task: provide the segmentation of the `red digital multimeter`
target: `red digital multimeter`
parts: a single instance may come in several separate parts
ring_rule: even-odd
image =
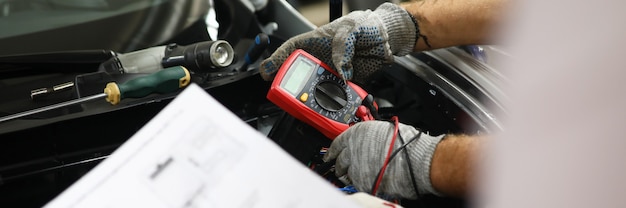
[[[373,120],[368,108],[361,105],[362,100],[368,95],[362,88],[348,81],[345,81],[334,71],[327,65],[305,51],[298,49],[289,56],[278,71],[267,95],[268,99],[288,113],[298,119],[312,126],[329,138],[333,139],[348,128],[353,123],[363,120]]]

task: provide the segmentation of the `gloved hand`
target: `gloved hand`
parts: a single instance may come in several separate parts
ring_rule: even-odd
[[[291,38],[282,45],[267,59],[262,62],[260,68],[260,74],[266,80],[272,80],[275,74],[287,57],[296,49],[303,49],[338,71],[339,75],[345,80],[351,80],[362,83],[371,74],[382,67],[382,63],[389,63],[393,61],[393,55],[405,55],[412,51],[416,41],[416,26],[412,17],[400,6],[390,3],[384,3],[375,10],[357,11],[352,12],[330,23],[309,32]]]
[[[394,124],[386,121],[363,121],[350,127],[333,141],[324,158],[326,162],[336,159],[335,168],[336,175],[340,177],[346,175],[357,190],[370,193],[386,157],[394,131]],[[423,132],[419,139],[409,144],[403,151],[407,151],[410,159],[419,194],[429,194],[442,195],[434,190],[430,181],[430,166],[433,154],[437,145],[443,136],[432,137]],[[388,165],[377,192],[388,196],[409,199],[416,199],[417,195],[413,185],[406,157],[404,153],[400,151]],[[406,143],[420,132],[410,125],[399,124],[399,132]],[[394,150],[402,146],[402,142],[397,138],[394,144]]]

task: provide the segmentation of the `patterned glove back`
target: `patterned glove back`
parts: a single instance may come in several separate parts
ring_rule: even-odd
[[[315,56],[336,70],[343,79],[363,83],[369,75],[381,68],[384,63],[392,63],[394,55],[405,55],[412,51],[416,40],[416,29],[411,16],[400,6],[386,2],[373,11],[369,10],[352,12],[328,24],[306,33],[293,37],[286,42],[261,64],[260,73],[265,80],[272,80],[275,74],[287,57],[296,49],[302,49]]]

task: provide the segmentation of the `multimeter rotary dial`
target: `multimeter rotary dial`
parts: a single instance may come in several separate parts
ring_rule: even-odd
[[[347,95],[344,89],[338,84],[333,82],[327,81],[323,81],[315,86],[315,93],[314,95],[315,99],[320,106],[321,107],[329,111],[337,111],[341,109],[347,105],[348,101]]]

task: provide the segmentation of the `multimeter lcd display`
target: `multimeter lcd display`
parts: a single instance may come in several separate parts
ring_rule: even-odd
[[[291,94],[296,97],[302,85],[306,84],[305,80],[309,78],[315,66],[311,63],[298,58],[294,64],[292,64],[293,69],[290,69],[286,75],[287,79],[282,82],[281,86]]]

